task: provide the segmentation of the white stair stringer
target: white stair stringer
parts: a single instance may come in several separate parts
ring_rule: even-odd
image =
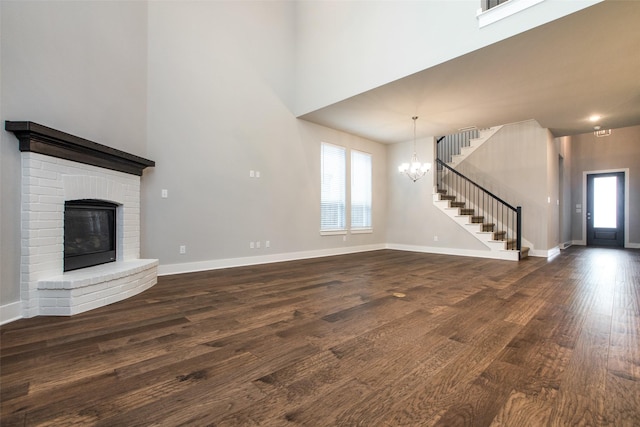
[[[460,154],[455,154],[451,156],[452,160],[448,165],[453,168],[454,168],[461,163],[474,151],[490,138],[498,131],[502,128],[502,125],[489,128],[479,130],[479,137],[471,139],[469,146],[461,147],[461,151]]]
[[[489,231],[482,231],[483,223],[472,223],[472,215],[460,215],[461,208],[455,207],[451,207],[451,200],[442,199],[442,195],[437,193],[433,195],[433,201],[435,206],[448,216],[467,232],[473,236],[489,248],[495,259],[514,260],[520,260],[520,254],[518,250],[511,250],[507,249],[507,243],[502,240],[493,240],[494,233]]]

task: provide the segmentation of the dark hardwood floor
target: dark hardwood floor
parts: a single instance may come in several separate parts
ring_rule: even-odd
[[[640,426],[640,250],[569,248],[553,259],[528,258],[520,263],[386,250],[350,255],[163,277],[155,287],[127,301],[68,318],[39,317],[20,320],[1,327],[1,426],[29,425],[172,426],[298,425],[311,426]]]

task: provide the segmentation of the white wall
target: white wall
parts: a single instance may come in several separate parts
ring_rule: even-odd
[[[486,27],[479,28],[476,12],[480,7],[480,0],[380,1],[296,1],[296,37],[297,41],[296,84],[297,91],[294,112],[299,116],[449,60],[595,4],[602,0],[545,1]]]
[[[146,155],[146,82],[147,6],[145,2],[4,1],[0,2],[1,27],[0,42],[1,53],[0,60],[2,67],[0,113],[4,129],[4,120],[25,120],[32,121],[142,156]],[[19,300],[20,218],[20,156],[17,139],[12,133],[2,131],[0,140],[1,168],[0,197],[2,201],[0,221],[1,234],[0,305],[4,306]]]
[[[386,149],[383,145],[296,119],[286,106],[288,93],[284,89],[293,82],[293,2],[150,2],[149,10],[148,156],[156,161],[156,167],[146,175],[143,187],[143,253],[145,257],[160,258],[160,273],[190,270],[262,260],[276,255],[337,249],[384,243],[386,184]],[[320,236],[320,145],[324,141],[373,153],[374,187],[374,234],[350,235],[344,243],[341,236]],[[261,249],[249,249],[250,241],[261,241]],[[260,171],[261,178],[250,178],[249,170]],[[179,245],[186,245],[187,254],[179,254]],[[161,189],[167,189],[169,198],[161,198]],[[271,248],[265,248],[265,240],[270,240]]]

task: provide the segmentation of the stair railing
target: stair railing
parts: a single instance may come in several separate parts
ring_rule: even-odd
[[[482,11],[485,11],[504,3],[508,1],[509,0],[481,0],[481,5]]]
[[[522,208],[513,206],[476,183],[448,165],[437,157],[436,162],[438,166],[437,191],[445,190],[448,195],[460,196],[466,204],[465,208],[477,209],[477,216],[484,216],[490,223],[495,220],[493,232],[503,236],[503,240],[515,240],[517,251],[522,249]]]
[[[441,159],[447,163],[452,162],[452,156],[461,153],[461,148],[470,145],[470,140],[478,137],[480,132],[476,129],[465,131],[450,135],[443,136],[437,139],[437,158]]]

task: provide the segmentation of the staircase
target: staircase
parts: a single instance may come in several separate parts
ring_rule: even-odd
[[[490,249],[493,258],[512,260],[519,260],[527,257],[530,249],[521,245],[521,208],[512,206],[454,169],[501,128],[501,126],[483,130],[444,137],[438,140],[437,177],[437,189],[433,197],[434,205],[469,233]],[[444,139],[444,145],[439,145]]]
[[[517,251],[517,239],[509,237],[507,230],[497,226],[496,222],[491,222],[473,208],[466,207],[466,201],[458,201],[456,196],[447,194],[447,190],[441,189],[433,196],[434,205],[491,250],[497,259],[514,260],[519,260],[527,257],[529,252],[529,247],[522,247]]]

